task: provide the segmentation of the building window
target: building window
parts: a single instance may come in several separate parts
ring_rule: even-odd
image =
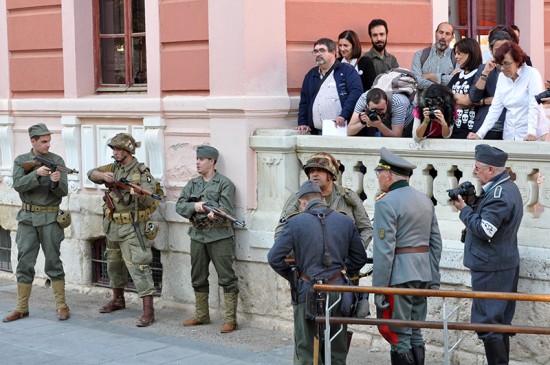
[[[11,239],[10,232],[0,227],[0,270],[5,271],[12,272],[11,257]]]
[[[145,14],[144,0],[94,0],[94,24],[95,46],[96,82],[99,91],[144,91],[147,83],[146,43]]]
[[[514,0],[449,0],[449,22],[455,27],[455,39],[458,40],[465,37],[474,38],[480,43],[482,50],[488,50],[487,38],[489,30],[496,25],[511,25],[514,21]]]
[[[92,281],[93,285],[110,287],[110,282],[107,271],[107,263],[105,255],[106,247],[106,240],[102,238],[92,242]],[[154,284],[157,294],[160,295],[162,288],[162,267],[160,251],[153,247],[152,250],[153,256],[153,260],[150,265],[152,272]],[[130,291],[136,291],[135,286],[129,274],[128,275],[128,283],[126,289]]]

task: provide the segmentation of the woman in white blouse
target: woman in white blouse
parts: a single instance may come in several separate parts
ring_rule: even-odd
[[[494,97],[488,113],[482,125],[476,133],[470,132],[467,139],[483,139],[486,134],[495,124],[504,108],[506,109],[506,118],[504,122],[503,135],[503,140],[519,140],[532,141],[544,139],[549,130],[547,120],[542,106],[538,104],[534,96],[543,91],[543,85],[541,75],[536,69],[525,64],[525,55],[521,48],[516,43],[508,41],[499,47],[494,56],[494,64],[502,70],[497,83]]]

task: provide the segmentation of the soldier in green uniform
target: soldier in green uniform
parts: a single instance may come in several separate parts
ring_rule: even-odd
[[[343,213],[352,219],[359,232],[365,250],[372,239],[373,231],[371,221],[363,205],[362,201],[356,193],[335,183],[338,176],[338,163],[332,155],[324,152],[320,152],[312,156],[303,167],[304,171],[310,180],[318,184],[322,190],[323,198],[330,209]],[[279,223],[275,230],[275,239],[278,238],[288,218],[299,212],[300,204],[294,193],[287,200],[282,212]]]
[[[146,327],[153,323],[155,319],[154,315],[153,298],[155,291],[151,268],[153,236],[146,233],[146,224],[152,212],[156,209],[158,202],[148,195],[116,187],[113,183],[123,178],[150,192],[155,192],[156,182],[147,167],[133,156],[136,148],[141,146],[129,133],[119,133],[109,141],[108,146],[112,149],[115,162],[90,170],[87,175],[90,180],[98,184],[105,184],[109,189],[105,196],[103,227],[107,241],[107,249],[106,253],[107,269],[113,291],[113,299],[99,309],[100,313],[108,313],[125,308],[124,289],[127,284],[127,273],[129,272],[136,287],[139,296],[143,302],[143,314],[139,319],[136,325],[140,327]]]
[[[208,298],[209,292],[209,264],[211,260],[217,272],[219,285],[223,288],[224,292],[225,311],[224,322],[220,330],[221,334],[234,331],[237,326],[236,316],[238,295],[238,280],[233,269],[234,255],[234,232],[231,221],[217,219],[213,212],[207,213],[203,207],[204,202],[208,202],[227,213],[232,215],[234,210],[235,186],[228,178],[218,173],[215,167],[219,155],[218,150],[210,146],[198,146],[196,153],[196,165],[199,176],[190,180],[183,189],[176,205],[176,212],[190,221],[192,225],[189,229],[188,233],[191,239],[191,278],[196,300],[196,305],[194,318],[184,321],[183,326],[193,326],[210,323]]]
[[[56,154],[49,152],[51,139],[51,134],[46,125],[41,123],[32,126],[28,129],[32,148],[30,152],[18,156],[14,161],[13,174],[13,185],[22,200],[22,208],[17,215],[18,227],[16,239],[18,251],[18,262],[16,273],[18,292],[18,302],[16,308],[5,317],[2,321],[9,322],[29,316],[28,303],[35,274],[34,266],[41,246],[45,257],[45,273],[50,278],[56,302],[57,316],[59,320],[65,320],[69,318],[69,309],[65,301],[65,275],[62,262],[60,258],[60,246],[64,236],[64,231],[57,222],[59,207],[63,197],[68,194],[67,174],[57,171],[53,171],[45,166],[35,166],[25,172],[23,164],[27,162],[33,162],[34,156],[40,156],[60,166],[65,166],[63,159]]]

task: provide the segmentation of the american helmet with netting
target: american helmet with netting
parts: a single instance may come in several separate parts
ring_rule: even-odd
[[[126,133],[118,133],[108,142],[108,146],[112,148],[116,147],[125,150],[134,156],[135,153],[135,149],[141,146],[141,142],[136,142],[134,138],[130,134]]]
[[[309,177],[309,170],[312,168],[318,168],[326,170],[331,176],[332,180],[336,181],[338,177],[338,172],[339,164],[335,158],[331,154],[324,152],[319,152],[311,157],[304,166],[303,169],[307,176]]]

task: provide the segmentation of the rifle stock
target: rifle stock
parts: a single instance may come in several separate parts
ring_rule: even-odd
[[[162,196],[158,194],[154,193],[142,188],[138,185],[134,183],[131,182],[125,178],[121,178],[121,179],[110,184],[106,184],[106,186],[111,187],[115,187],[130,191],[132,189],[138,194],[144,195],[148,195],[157,200],[162,200]]]
[[[211,202],[206,202],[203,204],[203,208],[205,211],[212,212],[219,217],[228,220],[232,222],[238,226],[244,228],[246,224],[245,223],[244,221],[240,221],[231,215],[223,211],[218,208],[213,206]]]

